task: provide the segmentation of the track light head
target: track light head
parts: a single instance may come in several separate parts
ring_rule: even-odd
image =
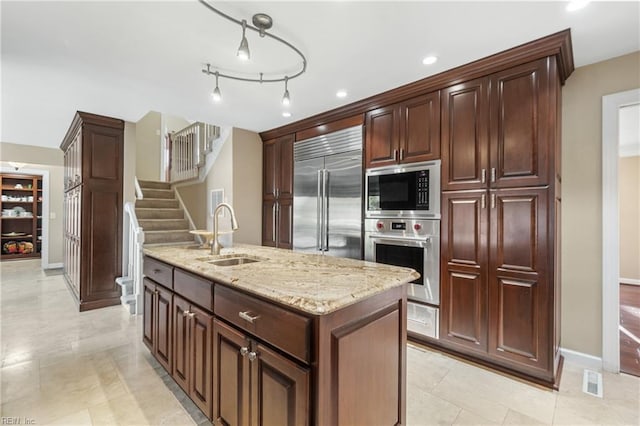
[[[242,23],[242,39],[239,47],[237,53],[237,57],[242,60],[245,61],[250,59],[250,53],[247,39],[246,38],[246,20],[243,20]]]

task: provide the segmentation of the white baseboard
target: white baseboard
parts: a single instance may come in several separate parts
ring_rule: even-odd
[[[564,357],[566,362],[570,362],[581,366],[587,368],[598,371],[602,371],[603,363],[602,358],[579,352],[564,348],[560,348],[560,352]]]
[[[43,269],[57,269],[62,268],[64,267],[64,263],[60,262],[61,263],[50,263]]]
[[[640,279],[623,278],[619,278],[619,283],[621,284],[636,285],[640,286]]]

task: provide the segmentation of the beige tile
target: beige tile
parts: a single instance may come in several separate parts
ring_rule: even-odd
[[[429,393],[414,389],[411,389],[407,395],[407,426],[438,425],[449,425],[453,423],[461,409],[455,405],[447,401],[437,397]]]
[[[467,410],[461,410],[458,416],[455,420],[453,424],[456,425],[499,425],[500,423],[493,422],[484,418],[476,413],[471,412]]]
[[[39,364],[37,360],[33,360],[13,365],[0,369],[0,402],[5,403],[17,399],[26,397],[33,393],[38,391],[39,387]]]
[[[541,422],[534,418],[528,416],[517,411],[510,409],[508,412],[506,417],[503,423],[505,425],[542,425],[551,424],[551,422],[547,423]]]
[[[631,401],[604,399],[587,395],[580,397],[564,395],[558,395],[557,402],[553,423],[566,425],[573,424],[596,424],[619,425],[640,425],[640,403],[637,401]]]
[[[419,389],[425,391],[431,391],[449,372],[449,368],[441,364],[432,362],[432,358],[430,353],[422,351],[413,347],[409,347],[407,351],[407,385],[408,389]]]
[[[49,425],[72,426],[81,426],[85,425],[88,426],[92,426],[92,421],[87,408],[72,414],[56,420],[52,422],[48,423]]]

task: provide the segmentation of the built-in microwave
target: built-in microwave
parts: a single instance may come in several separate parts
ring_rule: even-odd
[[[366,172],[365,189],[366,216],[371,218],[386,217],[421,218],[440,219],[440,176],[441,160],[368,169]]]

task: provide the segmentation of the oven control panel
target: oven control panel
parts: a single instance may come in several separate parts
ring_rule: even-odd
[[[365,232],[372,233],[399,236],[413,237],[432,236],[436,229],[439,231],[439,224],[440,220],[436,219],[429,220],[421,219],[417,220],[411,219],[379,218],[381,219],[365,219]]]

